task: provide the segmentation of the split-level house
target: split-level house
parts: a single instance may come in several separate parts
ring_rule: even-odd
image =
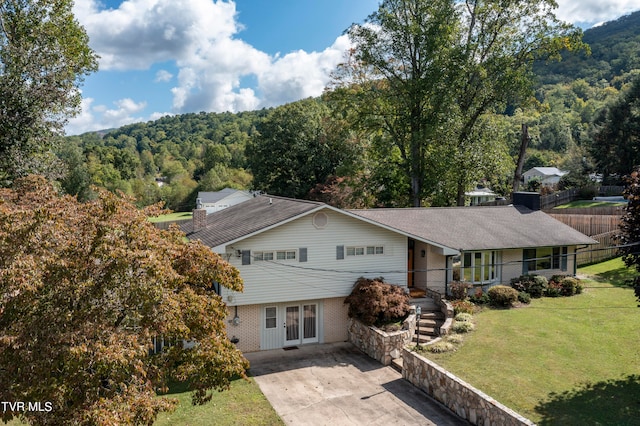
[[[327,343],[347,340],[347,306],[343,303],[359,277],[383,277],[385,281],[408,289],[429,289],[445,295],[452,280],[463,280],[484,288],[501,283],[508,284],[511,278],[527,273],[550,274],[575,274],[575,252],[597,242],[540,211],[521,206],[446,208],[410,208],[355,210],[342,210],[317,202],[262,195],[207,216],[204,210],[195,210],[193,223],[183,228],[190,239],[199,239],[238,269],[244,281],[244,291],[240,293],[221,288],[220,293],[229,310],[228,335],[236,338],[238,347],[245,352],[273,349],[310,343]]]

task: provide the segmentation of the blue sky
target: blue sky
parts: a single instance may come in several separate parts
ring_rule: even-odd
[[[116,127],[131,123],[156,119],[167,114],[206,111],[214,112],[251,110],[273,106],[320,94],[329,80],[329,74],[341,59],[349,40],[341,34],[353,23],[362,23],[377,7],[379,0],[76,0],[74,11],[78,20],[88,31],[91,46],[100,56],[100,70],[86,78],[82,87],[83,111],[67,125],[67,135]],[[640,9],[640,0],[557,0],[560,6],[556,14],[562,19],[586,28]]]

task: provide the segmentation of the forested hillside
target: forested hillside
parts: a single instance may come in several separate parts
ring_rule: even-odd
[[[66,163],[70,173],[62,183],[65,190],[83,199],[91,197],[90,185],[97,185],[134,195],[141,206],[162,200],[173,210],[191,210],[197,191],[214,191],[224,187],[249,188],[295,197],[312,197],[341,206],[384,206],[407,205],[405,183],[394,167],[402,160],[398,151],[380,149],[381,137],[375,134],[364,134],[347,123],[344,112],[336,116],[335,101],[328,97],[322,99],[306,100],[273,109],[233,114],[200,113],[165,117],[153,122],[133,124],[101,134],[91,133],[67,138],[58,155]],[[521,139],[521,126],[526,123],[531,138],[524,169],[536,166],[556,166],[572,172],[565,185],[582,185],[589,173],[598,172],[591,155],[596,134],[604,118],[606,107],[618,99],[640,74],[640,11],[620,19],[586,31],[583,39],[590,47],[590,53],[565,53],[561,62],[537,63],[534,67],[538,80],[534,101],[482,116],[482,125],[494,142],[485,146],[496,166],[484,168],[467,186],[486,185],[505,196],[509,194]],[[432,197],[424,200],[426,205],[449,205],[456,202],[449,193],[434,191]]]

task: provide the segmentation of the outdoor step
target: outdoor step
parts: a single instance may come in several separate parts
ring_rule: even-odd
[[[420,327],[435,327],[440,325],[443,324],[443,321],[440,321],[432,319],[420,319],[419,322]]]
[[[436,338],[436,336],[426,335],[419,335],[421,336],[416,335],[411,341],[415,344],[425,344],[430,342]]]
[[[422,327],[422,325],[419,329],[419,334],[422,335],[429,335],[434,336],[438,335],[435,328],[433,327]],[[418,329],[416,329],[416,334],[418,334]]]
[[[396,359],[392,359],[390,364],[392,368],[393,368],[399,372],[402,373],[403,367],[403,360],[402,358],[398,358]]]
[[[438,311],[439,312],[428,312],[424,313],[424,312],[421,314],[420,319],[427,320],[425,319],[434,320],[439,320],[444,321],[446,317],[443,313]]]

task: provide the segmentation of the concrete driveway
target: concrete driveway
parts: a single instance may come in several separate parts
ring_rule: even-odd
[[[401,374],[391,367],[386,367],[365,355],[349,343],[303,346],[298,349],[268,351],[244,354],[251,364],[250,372],[273,407],[287,425],[468,425],[468,423],[440,405],[402,378]]]

